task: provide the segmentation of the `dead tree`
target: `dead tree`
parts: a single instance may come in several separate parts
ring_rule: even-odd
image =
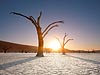
[[[65,48],[64,48],[67,43],[71,40],[74,40],[72,39],[68,39],[67,36],[69,35],[66,35],[66,32],[63,38],[63,39],[62,43],[59,39],[59,38],[56,37],[56,38],[59,42],[61,46],[62,54],[65,55]]]
[[[2,48],[4,53],[7,53],[8,49],[12,48],[11,47],[5,46],[3,47]]]
[[[37,55],[36,56],[40,57],[44,56],[43,53],[44,40],[43,40],[46,35],[47,35],[49,31],[55,27],[58,27],[58,23],[65,23],[62,21],[56,21],[48,25],[44,30],[43,32],[40,24],[40,19],[42,15],[42,12],[40,12],[40,14],[36,20],[33,16],[26,16],[20,13],[12,12],[10,13],[13,14],[21,16],[27,19],[32,22],[32,23],[35,27],[37,32],[38,40],[38,48]]]

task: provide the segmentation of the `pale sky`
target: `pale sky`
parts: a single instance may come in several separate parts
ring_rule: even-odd
[[[75,40],[68,42],[70,43],[66,44],[66,48],[71,49],[100,49],[100,0],[0,0],[0,40],[2,40],[16,43],[30,45],[37,45],[37,37],[34,25],[30,24],[32,23],[30,22],[24,18],[19,16],[8,14],[13,11],[17,12],[30,16],[30,15],[36,18],[39,16],[40,11],[42,11],[43,14],[41,18],[41,26],[43,30],[49,23],[59,20],[63,20],[64,22],[64,24],[60,24],[58,28],[56,28],[49,32],[49,33],[44,40],[45,42],[45,47],[47,47],[50,42],[54,40],[56,40],[55,37],[56,36],[60,38],[61,41],[65,33],[66,32],[69,36],[69,38],[73,38]]]

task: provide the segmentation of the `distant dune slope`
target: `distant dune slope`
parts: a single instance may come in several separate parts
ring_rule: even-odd
[[[37,52],[37,47],[36,46],[32,46],[19,44],[8,42],[4,41],[0,41],[0,52],[4,52],[2,51],[7,50],[7,52]]]

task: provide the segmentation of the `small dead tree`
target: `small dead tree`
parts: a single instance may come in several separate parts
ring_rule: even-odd
[[[37,32],[38,40],[38,51],[36,56],[40,57],[45,56],[43,54],[43,50],[44,40],[43,40],[46,35],[47,35],[49,31],[55,27],[58,27],[58,23],[65,23],[62,21],[56,21],[48,25],[44,30],[43,32],[42,29],[40,25],[40,19],[42,15],[42,12],[40,12],[40,14],[36,20],[33,16],[26,16],[20,13],[12,12],[10,13],[13,14],[21,16],[27,19],[32,22],[32,23],[35,27]]]
[[[59,42],[61,46],[62,54],[65,55],[65,48],[64,48],[67,43],[71,40],[74,40],[72,39],[68,39],[67,36],[69,35],[66,35],[66,32],[63,38],[63,39],[62,43],[59,39],[59,38],[56,37],[56,38]]]
[[[11,47],[5,46],[2,47],[4,53],[7,53],[8,49],[12,48]]]

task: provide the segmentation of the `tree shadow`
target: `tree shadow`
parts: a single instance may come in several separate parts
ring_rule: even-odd
[[[95,64],[100,64],[100,62],[98,61],[87,59],[75,56],[65,54],[67,55],[65,56],[67,56],[75,58],[88,62]]]
[[[0,65],[0,70],[3,70],[10,67],[18,65],[24,63],[34,60],[40,57],[31,57],[26,59],[25,59],[12,62],[7,63]]]

